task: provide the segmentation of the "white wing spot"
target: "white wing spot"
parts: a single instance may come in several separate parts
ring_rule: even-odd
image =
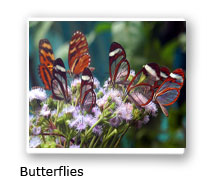
[[[82,80],[86,81],[90,80],[90,77],[86,75],[83,75],[82,78]]]
[[[59,65],[57,65],[55,66],[56,70],[58,70],[62,72],[66,72],[65,68]]]
[[[150,65],[145,65],[144,67],[148,73],[155,77],[157,81],[158,79],[159,81],[159,77],[157,77],[157,75],[156,71],[149,66]]]
[[[110,58],[111,57],[122,51],[119,47],[118,49],[116,49],[113,51],[109,53]]]
[[[183,81],[183,77],[177,74],[172,73],[171,72],[170,77],[181,81],[182,83]]]
[[[162,72],[160,72],[160,76],[164,78],[167,78],[168,77],[167,74],[166,74]]]

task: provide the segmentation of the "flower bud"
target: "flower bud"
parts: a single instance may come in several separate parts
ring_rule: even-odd
[[[116,106],[117,105],[113,102],[109,107],[113,110],[115,110]]]
[[[59,124],[64,124],[65,118],[64,120],[64,116],[63,116],[59,118],[58,118],[56,123]]]
[[[99,91],[96,96],[98,100],[99,99],[103,97],[103,92],[101,91]]]
[[[108,98],[108,102],[111,103],[112,101],[112,97],[110,95]]]
[[[57,108],[57,101],[54,100],[50,97],[48,98],[46,103],[51,110],[53,110]]]
[[[140,120],[141,116],[141,111],[140,110],[136,108],[137,109],[133,109],[133,119],[136,120]]]

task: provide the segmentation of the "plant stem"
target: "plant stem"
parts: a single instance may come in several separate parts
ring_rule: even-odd
[[[80,147],[82,147],[83,143],[84,143],[85,139],[87,136],[87,135],[91,133],[94,127],[100,123],[103,119],[102,115],[97,122],[96,120],[96,122],[87,132],[81,141]]]
[[[75,107],[76,107],[80,98],[80,96],[79,94],[75,103]]]
[[[93,144],[96,138],[95,134],[93,137],[93,138],[90,143],[89,148],[92,148],[93,146]]]
[[[121,140],[126,133],[130,125],[129,126],[129,122],[126,126],[127,126],[123,133],[122,134],[119,138],[114,147],[115,148],[117,148]]]
[[[95,148],[99,141],[101,137],[101,134],[97,139],[93,146],[93,148]]]
[[[56,122],[60,111],[60,101],[58,101],[57,104],[57,113],[55,117],[54,125],[56,126]]]
[[[128,98],[128,94],[124,99],[123,103],[127,103],[126,102]]]
[[[106,147],[107,144],[109,139],[116,134],[117,134],[118,130],[117,132],[117,129],[114,129],[106,138],[103,142],[103,147]]]
[[[43,133],[41,134],[43,139],[44,143],[46,143],[46,141]]]
[[[116,136],[114,136],[112,141],[110,145],[110,148],[112,148],[116,140],[117,136],[117,134],[114,135]]]

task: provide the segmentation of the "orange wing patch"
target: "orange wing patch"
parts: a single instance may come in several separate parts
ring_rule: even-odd
[[[52,47],[49,41],[50,40],[45,39],[41,39],[43,40],[40,40],[39,45],[39,53],[40,63],[45,65],[50,71],[52,75],[53,65],[55,59]]]
[[[42,81],[45,86],[46,91],[47,90],[51,90],[51,85],[52,75],[50,71],[44,64],[40,64],[39,67],[39,74]]]
[[[51,90],[51,83],[53,72],[53,64],[55,59],[52,47],[49,41],[50,40],[45,39],[41,39],[39,43],[39,57],[40,61],[39,70],[39,74],[42,81],[45,86],[45,89],[50,90]]]
[[[90,58],[88,44],[85,35],[79,31],[78,31],[74,33],[71,39],[70,44],[68,56],[68,62],[70,70],[71,73],[73,74],[77,74],[77,75],[83,72],[84,69],[90,65]]]
[[[83,72],[84,69],[90,65],[90,63],[91,59],[89,54],[88,53],[84,53],[86,54],[82,54],[79,58],[77,58],[74,64],[72,69],[71,69],[74,74],[81,74],[79,73]]]

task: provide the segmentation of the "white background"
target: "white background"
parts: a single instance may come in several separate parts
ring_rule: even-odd
[[[22,1],[1,1],[0,6],[0,50],[1,58],[0,79],[1,83],[0,100],[0,144],[0,186],[10,186],[14,185],[29,186],[106,186],[169,186],[206,186],[207,147],[207,124],[206,115],[207,67],[207,7],[203,1],[184,1],[178,0],[168,1],[164,0],[122,1],[103,0],[91,1],[58,1],[54,2],[50,0]],[[187,150],[185,154],[181,156],[170,155],[28,155],[26,152],[26,136],[25,132],[26,124],[26,53],[27,49],[26,34],[26,25],[28,17],[52,17],[94,17],[161,18],[185,18],[187,21],[187,129]],[[61,165],[68,165],[72,168],[84,168],[84,177],[20,177],[20,166],[26,166],[29,168],[34,168],[38,166],[43,166],[47,168],[55,168]]]

